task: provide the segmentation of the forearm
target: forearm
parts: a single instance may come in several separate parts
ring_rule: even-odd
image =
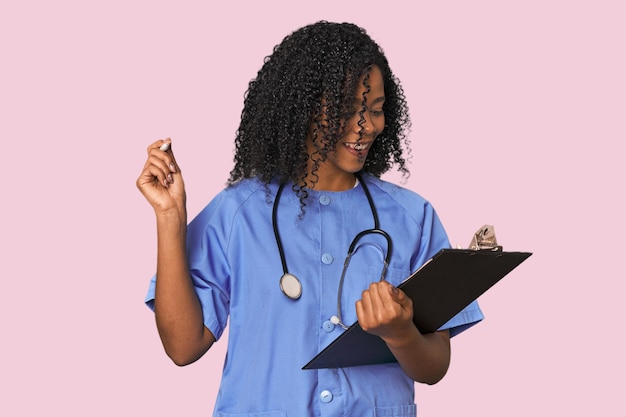
[[[449,331],[443,331],[422,335],[414,325],[399,338],[393,339],[388,338],[385,342],[401,366],[405,373],[415,381],[430,384],[434,384],[440,381],[445,375],[448,369],[450,361],[450,346]]]
[[[175,213],[157,214],[157,238],[158,244],[157,267],[157,276],[155,294],[155,314],[158,330],[164,347],[169,357],[178,365],[184,365],[193,362],[202,356],[214,341],[214,337],[206,328],[203,323],[203,313],[189,273],[186,250],[186,216]]]

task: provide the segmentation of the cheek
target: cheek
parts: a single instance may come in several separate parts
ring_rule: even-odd
[[[377,118],[376,119],[374,122],[375,129],[377,133],[378,134],[379,134],[384,130],[385,126],[385,118],[386,117],[382,116]]]
[[[353,116],[344,123],[344,128],[343,132],[353,131],[357,131],[359,127],[358,126],[358,121],[360,120],[358,116]]]

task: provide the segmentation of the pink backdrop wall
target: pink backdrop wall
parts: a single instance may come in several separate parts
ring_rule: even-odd
[[[382,45],[405,88],[414,121],[412,175],[405,185],[434,202],[454,244],[467,245],[473,232],[484,223],[494,224],[499,240],[507,250],[534,251],[531,258],[480,299],[487,320],[453,341],[453,364],[448,376],[435,387],[417,387],[418,415],[544,416],[624,415],[622,377],[624,373],[623,301],[624,179],[623,144],[626,137],[625,7],[618,1],[486,1],[404,2],[319,1],[309,5],[293,1],[239,2],[86,1],[5,1],[0,7],[0,103],[1,162],[0,343],[1,416],[210,415],[222,367],[224,340],[195,365],[178,369],[163,354],[150,312],[141,303],[156,261],[153,213],[133,186],[143,164],[146,146],[154,139],[171,136],[188,185],[188,209],[192,216],[223,186],[231,166],[234,135],[246,86],[274,45],[295,28],[322,19],[360,23]]]

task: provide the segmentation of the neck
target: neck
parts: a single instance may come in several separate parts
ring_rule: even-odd
[[[356,185],[356,175],[351,173],[346,173],[346,175],[324,175],[321,171],[313,178],[317,178],[317,182],[313,183],[312,180],[313,176],[309,175],[306,185],[307,188],[319,191],[343,191],[351,189]]]

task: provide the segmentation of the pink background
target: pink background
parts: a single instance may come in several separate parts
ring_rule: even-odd
[[[246,86],[270,51],[289,31],[320,19],[360,23],[383,46],[395,71],[404,84],[414,123],[412,175],[406,185],[434,203],[454,244],[466,246],[477,227],[492,223],[505,250],[534,251],[532,257],[480,299],[487,320],[453,340],[453,361],[448,376],[435,387],[417,386],[419,416],[548,416],[624,415],[623,301],[625,220],[623,143],[626,138],[625,6],[619,1],[464,1],[414,2],[320,1],[309,4],[294,1],[226,2],[214,6],[208,2],[97,1],[4,1],[0,7],[0,129],[2,145],[0,287],[0,416],[210,415],[221,372],[225,339],[195,365],[178,369],[163,354],[150,311],[141,304],[155,264],[154,215],[133,184],[144,162],[146,146],[155,139],[171,136],[187,181],[189,215],[195,215],[224,184],[231,166],[233,142]]]

